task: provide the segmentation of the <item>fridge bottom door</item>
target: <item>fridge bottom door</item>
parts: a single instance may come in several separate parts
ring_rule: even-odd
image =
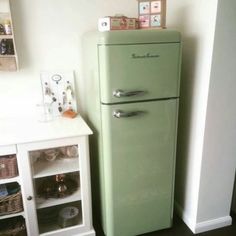
[[[101,109],[102,117],[102,130],[103,154],[100,159],[103,171],[103,176],[104,182],[102,188],[102,201],[105,205],[103,210],[104,224],[104,230],[107,236],[128,236],[141,234],[161,229],[170,227],[172,223],[173,205],[173,191],[174,179],[177,120],[178,99],[170,99],[172,100],[154,101],[114,105],[102,105]]]

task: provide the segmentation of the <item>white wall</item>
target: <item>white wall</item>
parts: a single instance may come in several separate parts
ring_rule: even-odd
[[[173,1],[167,1],[171,6],[169,10],[169,25],[181,30],[183,37],[183,56],[181,94],[180,103],[178,146],[176,177],[176,202],[179,209],[182,213],[185,221],[193,231],[197,220],[198,199],[202,159],[202,152],[207,104],[211,65],[217,6],[217,0],[212,0],[206,1],[202,0],[198,1],[191,0]]]
[[[82,55],[80,45],[81,37],[84,32],[97,28],[97,22],[98,18],[108,15],[113,15],[116,13],[122,13],[128,16],[137,16],[137,4],[136,0],[129,1],[129,3],[125,0],[115,1],[117,0],[95,0],[91,1],[85,0],[38,0],[34,1],[30,0],[11,0],[12,12],[18,57],[19,57],[20,70],[16,72],[0,72],[0,108],[1,106],[0,118],[18,115],[31,115],[35,110],[36,104],[40,102],[41,98],[40,75],[40,71],[45,70],[55,70],[59,69],[66,70],[74,70],[76,74],[76,79],[78,90],[78,95],[81,99],[84,96],[83,91],[83,79],[81,75],[82,69],[81,59]]]
[[[202,162],[201,180],[200,184],[198,214],[197,221],[200,222],[211,219],[216,219],[229,216],[236,164],[236,123],[235,119],[236,115],[235,94],[236,82],[236,61],[235,57],[236,47],[236,28],[234,23],[236,22],[236,0],[229,1],[219,0],[219,4],[216,25],[216,29],[212,68],[210,82],[209,94],[206,121],[203,153]]]
[[[176,205],[185,222],[193,232],[197,233],[213,229],[231,224],[230,209],[236,162],[235,154],[236,154],[235,142],[236,138],[236,124],[234,120],[236,113],[236,108],[234,102],[235,74],[236,76],[235,58],[234,54],[236,50],[235,46],[236,30],[234,23],[236,19],[235,13],[236,7],[236,3],[234,0],[228,1],[219,0],[203,1],[183,1],[173,2],[172,8],[176,10],[172,14],[182,11],[181,18],[178,18],[179,14],[175,14],[176,22],[170,22],[178,27],[183,32],[183,62],[179,128],[176,185]]]

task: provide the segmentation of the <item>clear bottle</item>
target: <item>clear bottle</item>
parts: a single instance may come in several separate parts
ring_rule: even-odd
[[[10,20],[5,20],[4,23],[5,34],[7,35],[11,35],[12,33],[11,23]]]

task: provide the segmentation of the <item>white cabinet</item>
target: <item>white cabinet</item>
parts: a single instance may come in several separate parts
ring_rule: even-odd
[[[5,235],[6,231],[7,232],[23,233],[20,235],[24,235],[25,231],[24,214],[23,203],[22,205],[21,183],[20,178],[18,172],[18,162],[16,153],[17,153],[16,145],[6,145],[0,147],[0,208],[0,235]],[[15,228],[14,224],[17,220],[18,223]],[[8,226],[12,226],[10,230],[8,230]],[[7,191],[9,195],[6,195],[6,191]]]
[[[13,71],[17,70],[18,65],[17,67],[18,62],[17,61],[17,56],[14,36],[12,18],[11,13],[10,4],[9,0],[0,0],[0,71]]]
[[[92,225],[91,195],[90,182],[90,169],[88,143],[88,135],[92,133],[81,117],[73,119],[59,118],[55,121],[44,123],[39,123],[35,122],[31,123],[27,122],[18,128],[18,134],[15,138],[17,154],[19,174],[19,183],[20,181],[24,208],[24,214],[28,236],[47,235],[67,236],[78,235],[83,235],[94,236],[95,232]],[[21,132],[25,130],[24,139]],[[8,130],[10,133],[15,131]],[[3,147],[4,146],[0,146],[0,151]]]

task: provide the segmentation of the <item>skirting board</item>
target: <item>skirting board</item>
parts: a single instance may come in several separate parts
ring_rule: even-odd
[[[93,229],[84,233],[81,233],[77,235],[77,234],[74,236],[95,236],[96,234],[94,230]]]
[[[231,225],[232,224],[232,220],[231,216],[226,216],[211,220],[205,221],[198,223],[186,214],[181,206],[175,201],[175,208],[178,215],[182,218],[185,223],[194,234],[196,234],[212,230],[220,228]]]

